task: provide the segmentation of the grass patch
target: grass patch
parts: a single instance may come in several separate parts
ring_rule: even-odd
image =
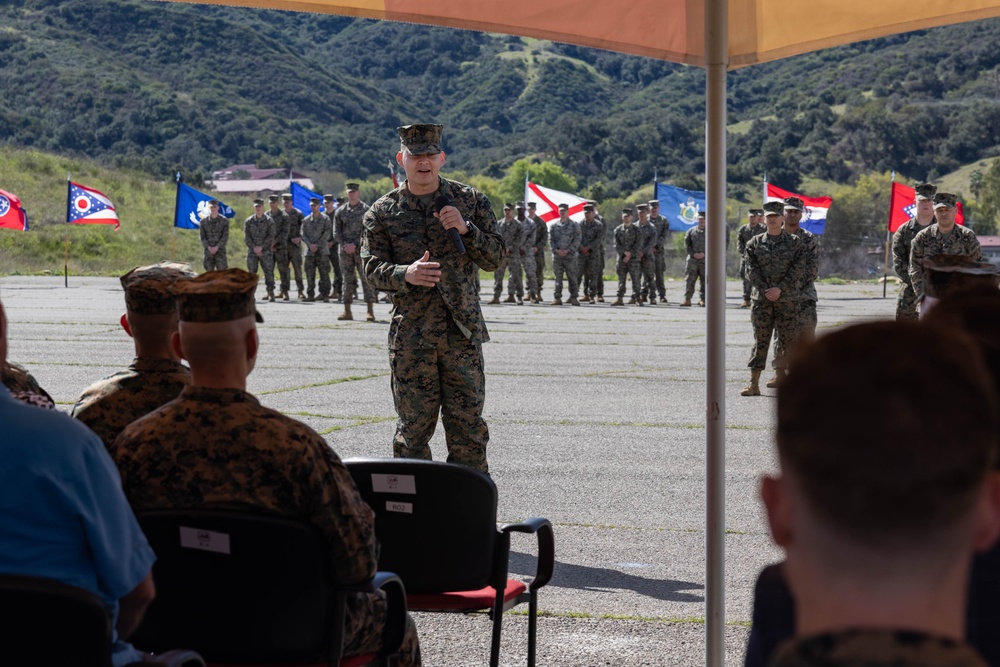
[[[338,378],[322,382],[313,383],[290,387],[259,392],[259,396],[290,392],[305,389],[326,386],[330,386],[349,382],[360,381],[388,375],[387,373],[376,373],[362,376],[351,376],[343,378]]]

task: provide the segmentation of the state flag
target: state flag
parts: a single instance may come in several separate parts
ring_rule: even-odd
[[[318,198],[322,201],[322,195],[314,192],[292,181],[290,187],[290,193],[292,196],[293,207],[297,209],[307,216],[311,214],[310,202],[311,198]],[[322,202],[320,205],[320,211],[323,212],[327,209]]]
[[[178,181],[174,223],[175,227],[185,229],[199,229],[201,220],[210,215],[209,202],[216,197],[204,193]],[[220,201],[219,216],[232,219],[235,215],[234,210]]]
[[[911,218],[915,217],[917,207],[915,189],[901,183],[893,182],[891,186],[889,223],[889,232],[894,233]],[[964,225],[964,213],[961,202],[957,202],[956,223]]]
[[[660,213],[668,220],[670,230],[674,231],[685,232],[696,225],[699,212],[707,210],[705,191],[693,191],[657,182],[656,187],[655,198],[660,202]]]
[[[69,181],[68,183],[67,222],[71,224],[114,224],[116,230],[121,226],[114,206],[109,198],[98,190]]]
[[[0,228],[14,229],[20,231],[28,231],[28,219],[26,211],[24,210],[18,197],[4,190],[0,189]]]
[[[784,190],[769,183],[765,183],[765,202],[782,201],[789,197],[797,197],[803,201],[805,209],[800,224],[801,228],[814,234],[820,235],[824,234],[826,221],[833,200],[829,197],[811,197]]]
[[[576,195],[544,187],[526,180],[524,200],[526,205],[532,202],[536,203],[536,214],[547,223],[559,219],[558,205],[564,203],[569,206],[568,212],[571,219],[581,223],[584,219],[583,206],[589,201]]]

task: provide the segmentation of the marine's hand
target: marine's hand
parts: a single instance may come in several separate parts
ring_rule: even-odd
[[[433,287],[440,281],[441,272],[439,263],[427,261],[430,259],[429,251],[425,251],[423,257],[407,267],[405,278],[406,282],[416,286]]]
[[[348,243],[343,245],[342,249],[344,253],[349,255],[354,254],[356,249],[356,245],[352,243]]]
[[[772,302],[777,300],[781,294],[781,289],[777,287],[772,287],[765,290],[765,297]]]
[[[460,211],[455,206],[444,206],[440,212],[435,212],[434,216],[439,219],[445,229],[456,229],[462,235],[468,233],[468,227]]]

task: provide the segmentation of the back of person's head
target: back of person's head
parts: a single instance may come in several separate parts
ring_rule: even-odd
[[[997,454],[998,401],[978,347],[965,333],[944,327],[906,322],[877,322],[853,326],[828,334],[798,350],[790,362],[788,376],[779,388],[776,438],[782,472],[793,477],[796,491],[810,514],[840,540],[875,551],[906,553],[916,545],[932,544],[936,535],[945,535],[971,512]],[[976,396],[976,409],[967,409],[966,401]]]

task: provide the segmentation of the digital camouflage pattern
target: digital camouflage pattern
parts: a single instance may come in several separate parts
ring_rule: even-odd
[[[950,233],[942,233],[938,224],[934,223],[917,233],[912,241],[909,265],[909,274],[913,290],[918,300],[924,295],[925,268],[921,265],[921,260],[939,255],[964,255],[974,261],[979,261],[983,258],[980,243],[973,230],[956,224]]]
[[[291,244],[289,238],[289,217],[280,209],[276,211],[269,210],[265,215],[272,223],[274,231],[273,254],[273,261],[278,271],[280,280],[279,285],[281,290],[287,292],[290,286],[289,273],[289,248]]]
[[[522,287],[530,296],[537,295],[538,290],[535,248],[536,232],[536,223],[530,217],[526,217],[521,221],[523,233],[523,241],[519,253],[521,257],[521,267],[523,274]],[[519,291],[517,297],[523,297],[523,291]]]
[[[655,281],[656,289],[661,300],[666,301],[665,292],[664,275],[666,268],[666,258],[667,252],[671,250],[672,246],[671,240],[672,232],[669,227],[669,221],[661,215],[657,214],[656,216],[650,215],[649,218],[650,223],[657,229],[657,241],[655,247]]]
[[[933,219],[926,225],[922,225],[914,218],[910,218],[907,222],[900,226],[893,235],[892,245],[893,261],[894,270],[901,280],[899,293],[897,301],[896,316],[897,320],[907,319],[914,320],[918,319],[917,307],[918,303],[917,297],[913,290],[909,269],[910,254],[914,237],[933,223]]]
[[[397,128],[401,143],[413,155],[435,154],[442,152],[442,134],[443,126],[439,124],[412,124]]]
[[[751,284],[747,277],[746,271],[745,254],[746,246],[750,239],[759,234],[766,232],[766,225],[758,225],[747,223],[740,227],[737,234],[738,252],[740,259],[739,274],[743,284],[743,295],[744,301],[750,300],[751,294]]]
[[[754,341],[748,366],[752,370],[765,370],[771,336],[776,333],[779,344],[775,352],[775,366],[783,369],[784,357],[799,331],[800,314],[798,305],[792,296],[794,285],[801,280],[804,269],[804,248],[800,237],[782,231],[779,235],[761,234],[753,237],[748,241],[745,252],[747,274],[752,286],[751,321],[754,335]],[[777,286],[781,291],[779,298],[772,302],[765,297],[765,290]]]
[[[290,211],[283,211],[288,221],[288,236],[287,253],[284,257],[286,277],[288,273],[288,264],[291,264],[298,292],[304,291],[304,286],[302,270],[303,266],[302,245],[294,243],[293,239],[301,239],[302,233],[301,229],[305,215],[293,206]],[[291,283],[282,285],[282,291],[288,292]]]
[[[480,344],[490,339],[480,306],[476,277],[480,269],[493,272],[506,254],[506,248],[487,197],[470,186],[441,178],[438,190],[428,197],[412,196],[405,183],[376,201],[365,216],[361,255],[371,288],[392,293],[393,305],[388,335],[393,393],[398,418],[393,452],[424,452],[432,431],[421,426],[436,422],[439,411],[449,410],[444,423],[450,459],[484,462],[488,435],[481,415],[485,392]],[[460,254],[446,230],[434,216],[434,202],[438,196],[446,196],[461,213],[470,230],[462,239],[467,252]],[[441,267],[441,281],[434,287],[412,286],[404,280],[407,267],[421,258],[426,250]],[[468,393],[446,399],[440,386],[440,375],[469,377],[461,386]],[[419,384],[437,387],[431,397],[414,395],[405,388]],[[425,360],[444,346],[442,363],[430,365]]]
[[[513,296],[519,293],[523,294],[523,286],[521,282],[521,258],[519,250],[523,246],[524,236],[523,226],[515,217],[508,221],[502,218],[497,224],[497,228],[504,241],[507,253],[503,258],[500,264],[494,272],[494,296],[499,297],[503,290],[503,282],[505,273],[509,268],[510,274],[508,281],[508,295]]]
[[[579,262],[584,294],[589,297],[595,297],[599,295],[598,288],[600,286],[604,263],[603,251],[604,237],[604,224],[595,217],[591,222],[585,221],[580,223],[581,235]],[[583,248],[589,248],[589,254],[583,254]]]
[[[687,231],[685,237],[685,246],[687,254],[685,299],[689,301],[693,295],[696,281],[699,281],[699,291],[701,300],[704,301],[705,296],[706,264],[705,258],[695,259],[692,254],[699,253],[705,253],[706,243],[706,230],[695,226]]]
[[[362,499],[346,467],[325,441],[308,426],[263,406],[251,394],[235,388],[217,389],[187,386],[176,399],[128,426],[114,442],[110,452],[120,471],[124,491],[135,512],[175,508],[258,508],[286,517],[307,521],[318,526],[327,539],[334,570],[343,584],[368,581],[376,572],[378,550],[374,530],[374,513]],[[360,593],[349,596],[346,629],[347,652],[357,652],[357,646],[380,641],[386,606],[381,595]],[[410,626],[408,661],[399,664],[420,664],[415,632]]]
[[[168,359],[146,359],[136,357],[127,369],[100,380],[84,390],[71,411],[71,416],[82,422],[98,435],[109,450],[117,437],[128,425],[178,397],[183,389],[191,384],[191,374],[189,369],[181,363]]]
[[[625,295],[627,277],[631,276],[633,292],[632,297],[638,300],[641,283],[640,261],[638,257],[638,252],[641,241],[640,233],[636,225],[632,224],[627,226],[623,222],[614,231],[615,248],[618,258],[616,266],[618,279],[618,288],[617,295],[620,300]],[[631,253],[627,263],[624,256],[626,252]]]
[[[655,248],[658,240],[658,230],[648,219],[644,224],[641,220],[636,226],[640,235],[640,270],[642,281],[640,295],[644,298],[655,298],[657,293],[655,280],[656,270]]]
[[[319,271],[319,298],[325,298],[329,296],[331,287],[328,258],[330,251],[329,243],[333,237],[332,220],[324,213],[320,212],[316,215],[311,214],[305,217],[302,224],[302,243],[305,248],[306,256],[304,262],[304,270],[306,274],[307,292],[307,297],[316,298],[316,272]],[[312,251],[309,245],[317,245],[316,251]]]
[[[120,278],[128,311],[140,315],[157,315],[170,314],[176,312],[175,287],[178,279],[193,277],[197,275],[188,264],[161,262],[156,264],[132,269]]]
[[[549,242],[552,252],[552,265],[555,281],[554,298],[561,299],[564,275],[568,283],[568,290],[570,298],[577,298],[579,282],[577,259],[581,238],[581,233],[579,224],[569,218],[565,223],[558,219],[549,225]],[[557,254],[556,250],[565,250],[569,253],[562,257]]]
[[[341,270],[343,275],[344,297],[344,304],[352,303],[357,297],[358,279],[360,278],[364,301],[371,304],[375,299],[373,291],[370,287],[364,273],[364,268],[361,258],[361,241],[364,228],[363,219],[369,208],[367,203],[359,201],[358,205],[352,206],[348,203],[339,207],[334,216],[334,235],[335,243],[339,248]],[[347,243],[355,246],[353,253],[349,254],[342,250]]]
[[[986,663],[969,645],[954,639],[939,637],[916,631],[877,629],[855,629],[809,636],[790,640],[780,645],[769,667],[987,667]]]
[[[175,288],[179,321],[205,323],[230,321],[254,316],[258,322],[264,322],[255,307],[253,295],[259,281],[258,276],[238,268],[224,270],[177,281]]]
[[[44,396],[52,400],[50,395],[42,388],[38,382],[24,367],[9,361],[2,361],[0,364],[0,379],[3,385],[12,392],[28,392]]]
[[[796,278],[791,289],[790,298],[794,301],[797,321],[797,332],[794,337],[803,336],[809,340],[815,337],[815,331],[818,323],[817,312],[817,302],[818,298],[815,283],[818,276],[819,264],[819,242],[815,235],[803,229],[799,228],[794,234],[802,241],[802,269],[796,272]],[[780,360],[784,357],[787,350],[780,339],[775,342],[774,364],[776,368]]]
[[[215,218],[207,217],[200,221],[200,239],[203,246],[203,266],[206,271],[228,269],[227,251],[226,247],[229,235],[229,219],[217,215]],[[209,252],[209,247],[217,247],[218,251],[214,255]]]
[[[535,224],[535,230],[536,234],[534,244],[536,251],[535,255],[536,273],[536,282],[539,295],[544,283],[545,257],[545,250],[549,239],[548,224],[538,216],[534,216],[533,220]]]
[[[268,292],[274,292],[274,254],[272,247],[275,242],[275,230],[273,220],[266,215],[259,216],[251,215],[244,222],[244,240],[247,247],[247,269],[250,273],[257,274],[259,264],[263,269],[265,285]],[[254,247],[261,247],[262,251],[259,257],[254,251]]]

